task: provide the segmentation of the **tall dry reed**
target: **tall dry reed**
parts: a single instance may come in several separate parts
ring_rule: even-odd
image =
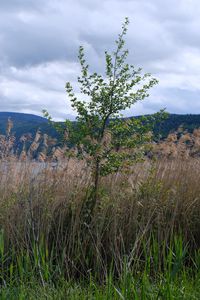
[[[181,235],[191,254],[200,247],[200,160],[191,159],[186,161],[176,160],[164,160],[153,163],[147,162],[131,166],[129,170],[102,178],[99,194],[99,200],[91,216],[90,205],[91,188],[90,171],[84,163],[72,160],[64,162],[60,166],[49,164],[42,165],[37,163],[2,163],[0,167],[0,228],[3,233],[5,253],[12,255],[14,249],[15,253],[26,253],[30,258],[37,254],[37,267],[40,272],[46,262],[51,262],[53,276],[74,277],[86,277],[93,273],[99,279],[104,279],[111,267],[117,276],[123,272],[124,262],[137,272],[146,266],[145,258],[148,254],[152,257],[152,240],[157,252],[157,265],[153,272],[163,269],[163,256],[164,257],[173,237]],[[151,263],[155,263],[152,259]]]

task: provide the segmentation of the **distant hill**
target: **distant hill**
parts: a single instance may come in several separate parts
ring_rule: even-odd
[[[167,137],[169,133],[173,133],[173,132],[177,131],[180,126],[184,129],[182,130],[186,130],[191,133],[192,133],[194,129],[200,128],[200,114],[187,114],[183,115],[175,114],[170,114],[169,116],[163,123],[159,124],[158,125],[155,129],[155,132],[160,132],[163,138]]]
[[[44,118],[36,115],[23,113],[9,112],[0,112],[0,121],[1,123],[7,121],[8,117],[9,117],[15,122],[18,124],[22,123],[23,122],[32,123],[34,122],[38,124],[43,123],[47,123],[47,120]]]
[[[12,131],[15,135],[18,140],[23,134],[30,133],[34,136],[38,129],[40,129],[42,133],[45,133],[55,138],[58,138],[58,135],[56,131],[48,122],[49,121],[44,118],[36,115],[30,114],[10,112],[0,112],[0,134],[5,134],[7,121],[10,117],[14,125]],[[177,130],[181,125],[185,131],[187,129],[190,133],[196,128],[200,128],[200,114],[188,114],[184,115],[174,114],[170,114],[167,120],[160,124],[155,127],[155,133],[160,133],[163,138],[167,137],[168,134]]]
[[[23,159],[29,158],[41,161],[56,160],[65,156],[65,148],[59,135],[53,126],[49,124],[48,120],[42,117],[30,114],[7,112],[0,112],[0,159],[3,158],[13,156]],[[154,131],[154,142],[156,140],[154,152],[150,154],[157,153],[157,157],[162,157],[162,155],[169,157],[175,157],[180,154],[185,158],[187,155],[191,156],[200,157],[200,130],[193,130],[200,128],[200,115],[194,115],[190,114],[184,115],[170,114],[166,120],[155,126]],[[7,123],[9,129],[6,134]],[[69,148],[72,145],[68,144]]]
[[[34,136],[39,128],[42,132],[52,136],[53,137],[57,137],[57,133],[53,127],[49,125],[48,120],[42,117],[36,115],[23,113],[7,112],[0,112],[0,134],[5,134],[8,118],[12,119],[13,125],[12,133],[16,135],[16,139],[20,138],[23,134],[28,133],[32,134]]]

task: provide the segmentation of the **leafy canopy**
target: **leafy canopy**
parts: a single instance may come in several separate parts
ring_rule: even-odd
[[[128,50],[124,48],[125,44],[124,38],[127,32],[129,21],[127,17],[122,26],[122,30],[115,42],[116,48],[112,54],[105,51],[105,74],[89,73],[89,66],[86,61],[83,45],[80,47],[78,56],[81,68],[81,73],[78,79],[80,90],[83,95],[83,99],[79,99],[76,95],[70,82],[66,82],[66,91],[72,106],[77,114],[77,122],[74,124],[69,121],[66,121],[67,136],[70,140],[77,148],[77,157],[85,159],[92,164],[95,170],[95,174],[105,175],[116,171],[124,164],[142,155],[142,147],[151,137],[149,133],[157,117],[161,117],[162,112],[148,118],[131,118],[124,121],[122,111],[130,109],[133,104],[144,99],[149,96],[148,91],[159,82],[148,73],[143,74],[141,68],[137,68],[127,63]],[[134,149],[131,151],[127,150]]]

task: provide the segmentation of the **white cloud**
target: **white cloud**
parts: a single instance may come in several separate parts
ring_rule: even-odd
[[[77,62],[77,51],[80,44],[84,44],[89,62],[93,69],[102,71],[104,50],[109,50],[113,49],[115,39],[120,30],[121,23],[125,16],[129,17],[131,21],[127,37],[127,45],[130,53],[129,62],[143,67],[144,71],[151,72],[160,80],[159,86],[152,90],[150,98],[136,105],[128,114],[138,114],[154,112],[165,106],[169,111],[179,113],[198,113],[200,109],[200,30],[200,4],[199,0],[176,0],[175,4],[173,0],[164,1],[160,0],[151,1],[141,0],[105,0],[101,1],[87,0],[48,0],[13,0],[7,1],[3,0],[0,4],[0,54],[1,58],[0,67],[0,111],[7,110],[30,112],[39,114],[43,108],[47,108],[54,117],[63,118],[65,114],[73,114],[65,94],[65,81],[72,81],[76,87],[76,79],[79,69]]]

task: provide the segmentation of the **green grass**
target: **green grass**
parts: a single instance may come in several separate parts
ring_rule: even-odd
[[[13,285],[2,288],[0,292],[0,299],[4,300],[11,299],[23,300],[30,299],[50,299],[65,299],[69,300],[84,299],[99,299],[97,300],[110,299],[143,300],[150,299],[154,300],[158,299],[173,300],[190,300],[188,299],[198,300],[200,293],[200,280],[199,276],[192,278],[189,275],[183,274],[174,281],[169,282],[165,276],[160,277],[157,281],[152,281],[144,274],[136,279],[127,273],[123,280],[115,282],[113,278],[109,278],[107,282],[103,285],[98,285],[95,281],[91,281],[87,284],[83,282],[78,284],[76,283],[61,282],[57,287],[47,283],[44,287],[33,281],[26,284]]]
[[[42,241],[39,247],[32,245],[33,252],[32,255],[23,252],[16,254],[14,250],[9,253],[5,253],[3,233],[1,231],[0,240],[0,280],[1,284],[0,299],[57,299],[118,299],[131,300],[164,299],[168,300],[199,299],[200,291],[200,252],[196,250],[191,258],[189,248],[184,243],[181,236],[173,238],[168,246],[163,242],[160,246],[152,234],[150,241],[149,251],[143,242],[143,255],[141,259],[137,258],[125,258],[123,262],[123,269],[119,277],[115,275],[115,271],[111,265],[109,271],[101,282],[99,280],[100,277],[95,270],[91,271],[81,279],[74,279],[70,281],[65,278],[66,273],[62,265],[59,266],[59,262],[52,261]]]

